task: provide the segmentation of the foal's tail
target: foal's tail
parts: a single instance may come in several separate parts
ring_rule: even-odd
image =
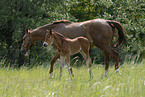
[[[118,37],[117,43],[113,46],[116,47],[117,47],[121,45],[122,44],[126,43],[126,39],[125,34],[123,30],[124,30],[122,25],[118,22],[113,20],[106,20],[111,26],[115,27],[118,31],[119,39]]]

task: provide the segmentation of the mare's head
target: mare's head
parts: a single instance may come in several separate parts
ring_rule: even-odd
[[[23,38],[23,42],[21,48],[21,53],[24,54],[29,50],[32,45],[32,38],[30,33],[28,29],[26,28],[25,30],[26,32]]]
[[[54,37],[52,37],[53,30],[52,32],[51,28],[50,30],[46,30],[47,32],[47,33],[45,37],[45,42],[43,44],[46,48],[47,46],[52,44],[54,39]]]

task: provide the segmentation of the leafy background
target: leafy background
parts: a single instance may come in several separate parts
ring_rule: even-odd
[[[145,43],[144,45],[145,37],[145,26],[144,28],[145,22],[145,0],[54,0],[1,0],[0,7],[0,66],[6,66],[19,67],[24,65],[28,66],[32,66],[38,64],[40,65],[44,63],[48,65],[50,61],[54,54],[53,47],[44,48],[41,41],[38,41],[28,53],[27,55],[21,55],[20,50],[22,42],[22,38],[25,33],[25,28],[34,29],[38,27],[52,22],[58,20],[66,19],[75,22],[79,22],[99,18],[104,19],[115,20],[121,23],[124,27],[127,39],[127,44],[122,48],[116,51],[120,51],[120,62],[122,63],[125,61],[138,62],[145,58]],[[93,61],[98,64],[104,64],[104,56],[101,50],[97,48],[92,48],[90,54]],[[79,60],[83,60],[79,53],[72,57],[79,56]],[[81,62],[75,59],[78,63]]]

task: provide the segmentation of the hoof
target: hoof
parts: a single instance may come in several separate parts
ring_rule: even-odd
[[[115,72],[118,73],[119,73],[119,69],[116,69]]]
[[[49,78],[53,78],[52,74],[49,74]]]

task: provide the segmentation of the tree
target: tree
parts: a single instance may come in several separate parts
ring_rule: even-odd
[[[4,56],[9,60],[11,64],[18,63],[17,61],[19,61],[19,65],[22,65],[24,61],[22,56],[19,51],[20,51],[22,35],[23,36],[25,32],[25,27],[33,28],[39,25],[38,21],[40,21],[44,13],[42,9],[41,11],[41,7],[44,1],[38,2],[40,1],[32,0],[34,1],[28,0],[14,0],[10,1],[4,0],[0,2],[0,14],[1,12],[0,19],[0,23],[1,21],[0,28],[0,33],[1,41],[0,41],[2,45],[1,45],[3,49],[0,49],[5,52],[3,54],[2,52],[0,56]],[[17,60],[18,59],[20,60]]]

